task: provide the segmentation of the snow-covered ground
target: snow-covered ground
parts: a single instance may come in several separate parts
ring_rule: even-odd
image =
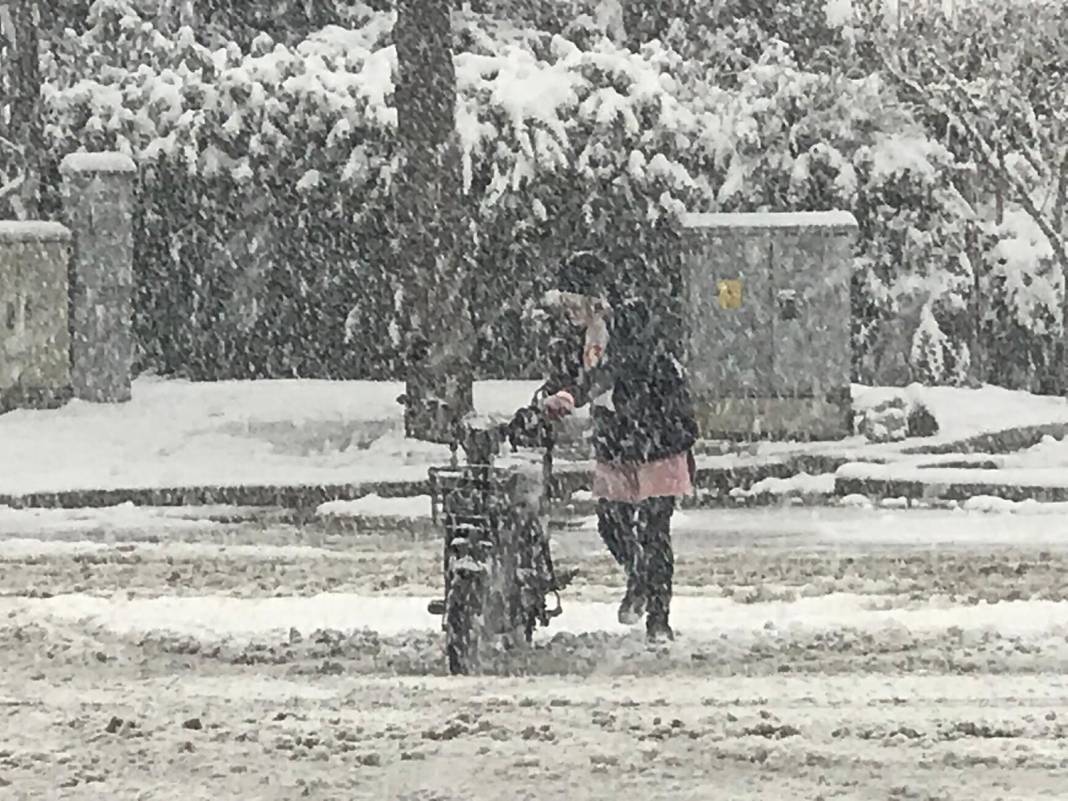
[[[56,411],[16,411],[0,416],[0,496],[84,489],[125,489],[202,486],[336,484],[425,479],[427,465],[446,461],[447,449],[403,440],[401,410],[395,399],[404,390],[400,383],[292,380],[198,383],[145,376],[134,381],[132,402],[120,405],[98,405],[75,401]],[[1068,406],[1064,400],[986,387],[976,390],[949,388],[909,388],[937,417],[942,430],[931,442],[946,442],[1007,427],[1068,421]],[[765,461],[794,450],[894,458],[901,446],[869,446],[856,436],[840,443],[765,443],[752,455],[703,456],[702,465],[723,467]],[[479,382],[475,388],[476,411],[485,415],[508,415],[529,401],[537,384],[531,382]],[[899,390],[854,386],[856,407],[868,407]],[[1056,470],[1064,461],[1051,462],[1053,446],[1033,452],[1034,461]]]
[[[1068,421],[1068,399],[1056,396],[1041,396],[989,385],[974,389],[955,387],[929,387],[913,385],[904,389],[891,387],[870,387],[853,384],[854,407],[858,409],[870,408],[901,394],[909,401],[921,403],[938,420],[939,432],[930,442],[952,442],[980,434],[994,432],[1015,427],[1027,427]]]
[[[211,512],[223,514],[237,512],[223,507],[213,509],[198,507],[193,509],[150,507],[138,507],[131,502],[109,507],[74,509],[29,508],[15,509],[0,505],[0,536],[33,533],[73,532],[83,534],[94,531],[115,534],[153,529],[159,531],[195,530],[213,526]]]
[[[402,411],[396,401],[404,386],[395,382],[339,382],[308,380],[236,381],[210,383],[143,377],[134,382],[132,401],[121,405],[97,405],[73,400],[61,409],[41,411],[19,410],[0,416],[0,496],[79,489],[143,488],[197,486],[332,484],[425,479],[427,465],[448,460],[447,448],[404,441]],[[536,385],[529,382],[479,382],[475,391],[476,410],[483,415],[510,414],[530,400]]]
[[[1051,436],[1046,436],[1038,443],[1031,447],[1020,452],[1003,456],[999,461],[1002,466],[1008,468],[1022,467],[1056,469],[1065,470],[1068,466],[1068,439],[1056,439]]]
[[[879,509],[864,498],[845,497],[838,506],[812,507],[727,508],[710,510],[686,509],[675,512],[673,530],[695,533],[717,542],[726,537],[793,538],[808,546],[861,541],[868,544],[949,545],[962,541],[1009,544],[1017,542],[1068,542],[1068,503],[1015,502],[979,495],[952,508],[897,508],[895,503]],[[181,542],[202,533],[227,531],[230,527],[218,521],[240,521],[245,517],[257,517],[257,510],[234,507],[142,507],[127,503],[118,506],[76,509],[14,509],[0,506],[0,549],[0,555],[16,541],[71,542],[80,537],[114,543],[151,531],[158,541]],[[370,495],[355,501],[329,502],[318,508],[320,518],[355,516],[379,519],[426,520],[431,513],[429,496],[386,498]],[[595,516],[579,520],[580,530],[595,531]]]
[[[290,631],[365,628],[385,637],[438,630],[441,622],[427,613],[427,597],[382,596],[336,593],[302,596],[236,598],[224,595],[119,599],[73,592],[44,599],[0,598],[0,614],[12,619],[45,620],[103,628],[122,635],[145,635],[157,631],[209,640],[252,641],[258,638],[285,638]],[[885,600],[852,593],[834,593],[789,601],[745,603],[730,598],[681,595],[673,602],[673,624],[685,634],[687,646],[716,644],[725,637],[750,638],[771,630],[786,630],[792,637],[852,629],[892,638],[899,632],[947,634],[950,630],[981,636],[984,631],[1010,632],[1020,636],[1047,637],[1064,645],[1068,630],[1068,604],[1046,600],[1021,600],[991,604],[954,604],[946,601],[920,602],[907,606],[884,606]],[[550,639],[561,633],[624,635],[630,630],[616,622],[616,603],[609,601],[570,601],[566,615],[538,634],[540,639]]]
[[[440,591],[440,544],[387,534],[331,535],[314,526],[198,522],[192,511],[127,509],[8,515],[0,545],[0,702],[0,797],[74,799],[217,798],[431,799],[564,798],[583,801],[636,794],[652,799],[710,798],[979,799],[1061,799],[1068,774],[1068,519],[962,511],[859,509],[737,509],[681,513],[676,528],[675,644],[654,650],[613,619],[621,578],[592,531],[561,532],[554,543],[558,563],[581,570],[576,584],[563,595],[564,614],[509,663],[518,676],[444,677],[441,634],[425,603]]]
[[[420,495],[391,498],[381,497],[375,493],[371,493],[358,499],[347,501],[332,501],[321,504],[317,509],[317,514],[326,517],[373,517],[396,518],[426,518],[431,516],[432,498],[428,495]]]
[[[922,481],[928,484],[975,486],[977,495],[982,491],[978,488],[1005,485],[1017,487],[1060,488],[1068,486],[1068,439],[1057,439],[1048,435],[1034,446],[1010,454],[968,454],[912,455],[884,464],[857,462],[842,465],[835,474],[840,477],[881,481]],[[939,466],[949,461],[953,466]]]

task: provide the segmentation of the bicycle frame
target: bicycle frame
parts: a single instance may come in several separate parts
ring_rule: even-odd
[[[442,615],[450,673],[466,673],[478,671],[484,650],[493,642],[515,647],[522,640],[530,643],[534,629],[561,614],[560,589],[550,551],[546,521],[554,444],[552,426],[538,416],[539,425],[518,433],[512,426],[464,427],[454,447],[452,465],[429,470],[434,521],[444,528],[443,566],[445,599],[428,605],[429,612]],[[541,475],[513,467],[498,467],[495,461],[506,438],[516,451],[525,432],[527,443],[536,442],[542,446]],[[464,449],[465,465],[456,464],[456,448]],[[555,594],[556,607],[547,609],[546,596]]]

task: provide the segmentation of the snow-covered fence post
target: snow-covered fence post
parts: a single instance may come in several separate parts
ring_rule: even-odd
[[[129,157],[118,153],[78,153],[67,156],[61,164],[65,217],[74,237],[75,246],[71,274],[71,379],[74,396],[87,401],[113,403],[128,401],[131,396],[131,366],[133,355],[133,216],[135,165]]]
[[[68,268],[70,260],[70,231],[59,223],[34,221],[0,221],[0,412],[13,408],[46,408],[60,404],[68,397],[70,388],[68,306]]]

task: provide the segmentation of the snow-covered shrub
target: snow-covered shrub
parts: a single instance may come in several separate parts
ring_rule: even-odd
[[[913,335],[910,357],[913,378],[924,385],[944,384],[961,385],[966,384],[970,355],[967,342],[953,340],[944,330],[936,315],[936,302],[931,298],[921,309],[919,326]]]
[[[900,441],[910,437],[929,437],[939,432],[939,426],[937,420],[918,396],[917,385],[913,384],[903,391],[870,406],[858,409],[855,421],[856,431],[871,442],[882,443]]]
[[[343,322],[357,292],[369,295],[368,305],[388,308],[389,289],[378,286],[386,264],[381,222],[396,161],[394,150],[396,115],[391,103],[394,52],[381,39],[388,26],[369,24],[356,30],[326,29],[291,49],[260,35],[247,53],[233,45],[209,51],[187,27],[169,38],[120,3],[95,4],[85,33],[69,32],[45,62],[47,134],[55,161],[75,149],[115,149],[132,155],[141,165],[141,218],[138,225],[139,331],[145,352],[163,369],[186,369],[205,378],[220,374],[340,374],[368,371],[354,353],[341,349]]]
[[[756,59],[725,84],[708,65],[724,54],[684,51],[685,36],[629,48],[602,34],[600,24],[550,33],[472,13],[456,18],[457,136],[466,206],[474,227],[476,280],[471,288],[485,358],[512,372],[535,363],[518,311],[540,288],[548,268],[573,246],[605,248],[623,273],[670,260],[669,222],[683,209],[738,210],[854,209],[863,229],[856,262],[857,350],[868,349],[872,320],[893,320],[896,295],[921,283],[933,295],[932,312],[944,336],[938,381],[953,380],[964,357],[951,318],[967,276],[957,260],[959,223],[952,201],[953,156],[906,124],[910,117],[878,76],[856,78],[802,69],[782,43],[757,41]],[[166,370],[197,361],[201,373],[386,375],[400,363],[394,338],[390,190],[399,162],[395,147],[393,15],[355,3],[345,6],[351,28],[328,27],[289,47],[260,34],[248,46],[207,47],[187,28],[166,36],[121,0],[97,0],[85,32],[68,32],[45,60],[47,132],[54,162],[75,149],[119,149],[143,165],[138,251],[142,346]],[[369,331],[370,354],[344,348],[345,321]]]
[[[1058,347],[1063,335],[1062,302],[1064,287],[1063,278],[1048,240],[1031,217],[1023,210],[1011,208],[1006,210],[1001,226],[990,222],[985,225],[982,308],[984,337],[989,354],[990,380],[1002,385],[1044,392],[1057,384],[1059,356]]]
[[[949,151],[915,129],[891,134],[878,133],[873,143],[858,150],[853,159],[859,178],[857,213],[863,241],[855,278],[854,351],[863,380],[886,382],[886,370],[904,355],[910,379],[936,384],[965,382],[970,365],[968,346],[972,334],[967,310],[974,283],[973,268],[965,252],[965,229],[969,214],[953,183],[960,168]]]
[[[138,250],[150,263],[142,265],[144,309],[171,308],[173,368],[191,337],[205,344],[197,359],[205,365],[248,362],[241,350],[258,345],[264,358],[302,345],[292,328],[306,329],[328,304],[370,294],[364,320],[386,330],[390,322],[389,190],[399,163],[394,149],[396,113],[392,100],[396,55],[389,41],[392,14],[367,10],[354,29],[327,28],[288,48],[260,35],[246,52],[233,44],[209,50],[187,28],[167,37],[122,2],[96,4],[87,31],[69,32],[45,63],[48,135],[54,161],[75,149],[115,149],[132,155],[142,166],[143,235]],[[480,232],[483,285],[519,286],[512,261],[515,240],[549,237],[562,248],[616,240],[619,228],[640,231],[684,208],[694,198],[695,182],[678,155],[687,149],[694,121],[675,97],[670,71],[679,58],[656,44],[633,53],[602,38],[585,51],[563,38],[490,23],[470,14],[456,33],[467,49],[457,55],[457,132],[468,204]],[[347,311],[331,310],[329,336],[341,343]],[[527,282],[547,265],[527,263]],[[499,309],[500,297],[483,305]]]
[[[920,130],[878,74],[857,78],[801,70],[786,49],[772,46],[753,67],[742,72],[734,91],[705,87],[695,94],[704,99],[703,132],[696,141],[709,157],[690,166],[699,185],[709,185],[720,209],[732,211],[846,208],[855,212],[860,226],[853,287],[855,368],[864,381],[883,380],[886,374],[882,362],[896,358],[907,366],[897,380],[910,381],[916,371],[911,366],[913,335],[920,330],[920,318],[905,315],[904,296],[920,292],[931,304],[940,327],[938,373],[924,375],[934,383],[958,382],[968,369],[967,349],[968,331],[961,323],[971,285],[970,263],[961,259],[965,212],[952,182],[960,168],[951,153]]]
[[[856,425],[858,433],[873,443],[884,443],[904,440],[908,435],[908,403],[903,397],[895,396],[871,407],[861,410],[857,417]]]

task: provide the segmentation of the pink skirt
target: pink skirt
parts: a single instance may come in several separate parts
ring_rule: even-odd
[[[684,497],[692,494],[693,488],[689,467],[688,454],[684,453],[644,464],[613,464],[598,462],[594,471],[592,492],[595,498],[618,502],[637,503],[653,497]]]

